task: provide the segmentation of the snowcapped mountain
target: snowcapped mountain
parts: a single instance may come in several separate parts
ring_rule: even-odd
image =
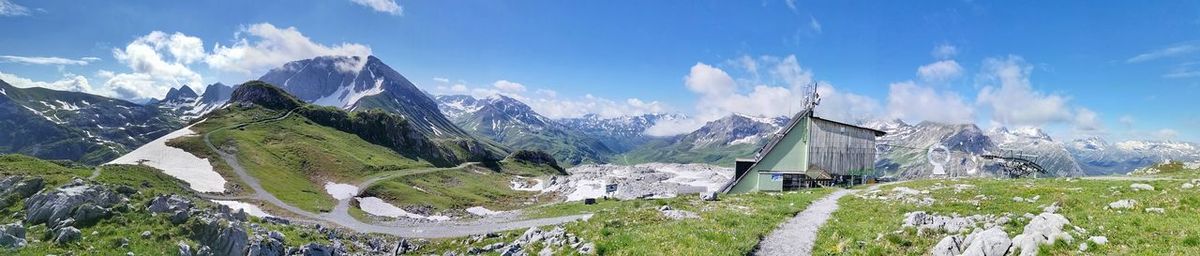
[[[0,80],[0,128],[0,153],[19,153],[46,159],[66,159],[92,164],[103,163],[182,126],[182,122],[172,114],[157,108],[100,96],[77,92],[59,91],[43,88],[17,88]],[[180,95],[187,93],[175,92]]]
[[[433,138],[450,139],[472,138],[467,132],[454,125],[439,109],[438,102],[419,89],[406,78],[374,56],[361,57],[355,56],[327,56],[290,62],[263,75],[260,80],[279,86],[303,101],[319,105],[331,106],[353,111],[358,110],[379,109],[401,115],[413,123],[417,130]]]
[[[649,136],[645,134],[646,130],[660,122],[686,119],[687,115],[677,114],[655,113],[651,114],[636,115],[606,118],[596,114],[590,114],[575,118],[563,118],[556,121],[570,129],[580,131],[586,134],[600,139],[615,150],[620,151],[628,151],[648,140]]]
[[[1084,174],[1081,168],[1062,143],[1054,141],[1050,136],[1036,128],[1023,128],[1012,130],[1004,128],[996,128],[986,132],[973,124],[947,124],[932,122],[923,122],[915,126],[907,124],[900,120],[867,122],[864,126],[889,133],[877,140],[878,157],[876,167],[886,174],[901,178],[929,177],[934,167],[928,160],[929,148],[939,144],[950,151],[950,158],[942,165],[949,176],[994,176],[1000,169],[995,162],[979,157],[986,154],[1000,155],[1017,154],[1036,157],[1031,160],[1043,167],[1053,176],[1079,176]]]
[[[1001,127],[990,129],[989,134],[1000,149],[1035,156],[1031,160],[1052,172],[1070,174],[1074,176],[1085,175],[1084,171],[1064,143],[1055,141],[1040,129],[1031,127],[1024,127],[1011,130]]]
[[[877,157],[876,168],[885,175],[906,179],[931,176],[934,168],[927,158],[929,148],[938,145],[944,146],[949,152],[949,160],[942,165],[948,176],[980,176],[987,175],[987,171],[992,170],[979,155],[998,150],[994,143],[983,131],[973,124],[963,124],[959,125],[930,122],[922,122],[916,125],[910,125],[900,120],[868,122],[863,126],[887,132],[885,136],[877,139]]]
[[[733,114],[723,118],[709,122],[697,130],[687,134],[663,138],[656,138],[621,156],[621,160],[628,161],[632,163],[653,162],[692,163],[707,163],[725,166],[733,165],[735,159],[752,156],[754,152],[760,148],[775,134],[781,131],[790,119],[786,117],[767,117]]]
[[[1195,161],[1200,160],[1200,147],[1192,143],[1163,141],[1125,141],[1113,144],[1098,137],[1077,139],[1068,144],[1067,148],[1089,175],[1120,174],[1129,172],[1141,168],[1171,160],[1184,161]]]
[[[199,95],[186,84],[178,89],[174,88],[170,89],[164,98],[149,105],[163,109],[174,114],[182,120],[191,120],[201,116],[221,107],[228,101],[233,90],[233,88],[220,83],[216,83],[208,86],[202,95]]]
[[[594,163],[605,163],[614,152],[600,140],[569,128],[553,120],[538,114],[527,105],[515,99],[501,95],[495,95],[480,99],[464,95],[437,96],[441,110],[460,127],[472,132],[489,138],[515,149],[527,149],[540,150],[550,153],[561,162],[568,163],[573,165],[587,162]]]

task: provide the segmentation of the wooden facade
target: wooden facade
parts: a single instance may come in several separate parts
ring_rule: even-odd
[[[875,139],[879,136],[883,136],[884,132],[843,123],[812,116],[811,110],[807,110],[796,115],[780,134],[776,134],[756,155],[755,159],[739,159],[736,164],[735,177],[723,190],[728,193],[737,193],[757,191],[780,191],[850,182],[860,182],[874,172],[875,152]]]

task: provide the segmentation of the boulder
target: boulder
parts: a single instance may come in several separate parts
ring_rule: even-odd
[[[185,210],[179,210],[170,216],[170,222],[173,224],[177,225],[185,223],[189,218],[190,216],[190,212]]]
[[[107,209],[103,208],[94,204],[89,203],[85,203],[76,209],[73,217],[76,222],[86,226],[94,224],[100,220],[109,216],[112,213]]]
[[[1145,212],[1150,213],[1165,214],[1165,209],[1163,208],[1147,208],[1146,207]]]
[[[202,245],[210,248],[215,255],[241,255],[245,253],[249,243],[249,238],[245,228],[241,222],[233,222],[217,218],[205,217],[196,219],[199,221],[192,222],[191,227],[193,231],[192,238]]]
[[[178,249],[178,255],[181,256],[191,256],[193,255],[191,249],[189,245],[183,241],[179,241],[177,245]]]
[[[704,201],[717,201],[718,199],[718,197],[717,192],[713,191],[715,192],[706,192],[702,194],[700,198]]]
[[[1044,245],[1052,244],[1060,240],[1068,242],[1074,241],[1068,233],[1062,231],[1062,227],[1070,223],[1065,217],[1059,214],[1051,213],[1042,213],[1031,220],[1024,228],[1024,232],[1018,235],[1012,239],[1013,246],[1013,250],[1019,249],[1022,256],[1028,256],[1037,255],[1039,246]]]
[[[1195,187],[1195,185],[1191,183],[1184,183],[1181,185],[1181,189],[1191,189]]]
[[[12,205],[13,203],[22,198],[28,198],[42,189],[44,185],[43,180],[39,177],[13,176],[0,179],[0,209],[6,208]]]
[[[191,201],[183,197],[176,195],[161,195],[156,197],[149,202],[147,207],[147,211],[154,213],[173,212],[183,210],[183,211],[190,210],[193,205]]]
[[[1143,190],[1150,191],[1154,191],[1155,189],[1154,187],[1148,184],[1140,183],[1135,183],[1130,185],[1130,188],[1134,191],[1139,191]]]
[[[259,236],[248,246],[247,255],[250,256],[271,256],[286,255],[286,249],[282,241],[267,237],[266,238]]]
[[[960,254],[963,248],[963,237],[959,235],[952,235],[944,238],[931,248],[930,255],[937,256],[956,256]]]
[[[1008,234],[999,227],[993,227],[986,230],[973,232],[963,241],[966,245],[961,255],[966,256],[1002,256],[1007,254],[1012,244],[1012,240],[1009,239]]]
[[[1104,236],[1093,236],[1088,239],[1088,240],[1098,245],[1105,245],[1108,241],[1108,239]]]
[[[20,248],[26,246],[25,229],[20,222],[15,223],[0,225],[0,248]]]
[[[1136,206],[1136,201],[1131,199],[1124,199],[1126,200],[1121,200],[1110,203],[1108,206],[1111,209],[1130,209],[1134,207],[1135,204]]]
[[[309,243],[304,246],[300,249],[300,253],[305,256],[324,256],[347,255],[344,249],[333,246],[328,246],[315,243]]]
[[[81,231],[74,227],[67,227],[57,229],[56,235],[54,237],[53,241],[58,244],[64,244],[72,242],[81,238]]]
[[[152,237],[152,232],[150,231],[142,231],[144,232],[140,233],[140,237],[144,239],[148,239]]]
[[[120,195],[103,187],[85,184],[80,179],[56,190],[33,195],[26,199],[24,207],[26,213],[25,224],[34,225],[46,223],[56,223],[64,219],[74,217],[77,209],[84,204],[88,204],[107,209],[124,203],[128,200]],[[82,214],[89,216],[97,212],[89,206],[91,212]]]

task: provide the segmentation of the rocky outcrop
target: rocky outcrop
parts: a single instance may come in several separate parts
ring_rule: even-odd
[[[25,228],[20,222],[0,225],[0,248],[20,248],[26,245],[25,232]]]
[[[201,244],[210,248],[215,255],[245,255],[249,244],[249,236],[246,231],[245,226],[240,222],[223,219],[207,216],[201,216],[191,227],[192,238]]]
[[[53,241],[59,244],[66,244],[72,242],[81,238],[81,231],[75,227],[68,226],[61,228],[56,230]]]
[[[44,181],[39,177],[11,176],[1,179],[0,180],[0,209],[7,208],[20,199],[27,198],[41,190],[44,186]]]
[[[34,195],[25,200],[24,209],[26,213],[25,220],[26,225],[34,225],[46,223],[58,223],[66,219],[78,217],[87,221],[73,220],[86,224],[91,224],[99,219],[107,216],[110,209],[120,204],[125,204],[129,200],[121,195],[98,185],[85,184],[82,180],[77,179],[71,183],[52,191]]]
[[[169,220],[176,225],[185,223],[190,218],[191,214],[190,212],[194,204],[189,200],[183,197],[176,195],[163,195],[154,198],[147,204],[147,211],[154,213],[169,213]]]
[[[564,226],[560,225],[552,229],[548,230],[543,230],[536,227],[528,229],[510,243],[496,243],[481,247],[474,248],[470,248],[465,252],[470,255],[481,254],[487,254],[490,252],[498,253],[501,255],[528,255],[535,252],[527,250],[541,243],[542,251],[536,253],[540,255],[553,255],[556,251],[574,251],[580,254],[590,254],[594,249],[594,244],[586,242],[574,235],[566,232]],[[477,242],[489,237],[495,237],[495,234],[481,235],[473,236],[467,241]],[[452,254],[455,252],[447,252],[447,254]]]

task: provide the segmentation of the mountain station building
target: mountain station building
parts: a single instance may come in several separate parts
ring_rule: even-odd
[[[734,179],[723,188],[724,193],[741,193],[759,191],[785,191],[847,183],[863,183],[867,177],[874,176],[875,152],[876,138],[885,135],[883,131],[851,125],[814,116],[811,108],[799,113],[751,159],[736,159]]]

